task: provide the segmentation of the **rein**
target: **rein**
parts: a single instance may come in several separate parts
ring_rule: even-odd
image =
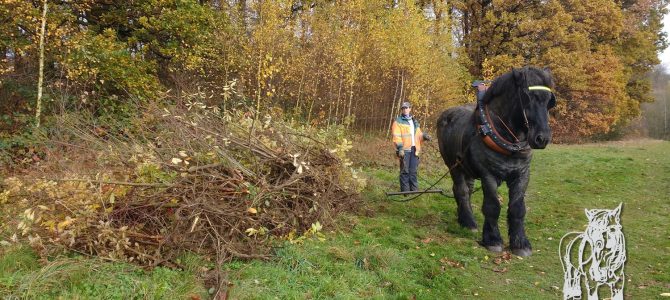
[[[509,141],[499,134],[492,121],[488,110],[488,106],[484,103],[483,97],[477,100],[477,116],[479,132],[485,145],[494,151],[507,156],[517,153],[526,153],[531,150],[527,140],[525,141],[519,141],[515,134],[499,116],[498,117],[505,128],[515,140],[515,142]],[[536,85],[523,89],[517,90],[517,98],[520,104],[526,130],[530,129],[525,107],[521,98],[520,92],[521,90],[530,103],[531,98],[527,91],[538,90],[552,92],[550,88],[545,86]]]
[[[435,182],[427,188],[420,192],[416,195],[410,198],[405,199],[401,200],[395,200],[391,199],[391,201],[396,202],[407,202],[415,199],[424,194],[434,187],[436,185],[443,179],[448,175],[450,174],[452,170],[459,166],[463,167],[462,163],[462,159],[457,159],[457,160],[452,166],[448,166],[448,170]],[[466,152],[471,145],[474,140],[475,139],[471,139],[470,141],[463,150],[463,152]],[[449,197],[452,198],[454,197]]]

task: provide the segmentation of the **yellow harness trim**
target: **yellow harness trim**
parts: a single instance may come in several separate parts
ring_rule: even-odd
[[[529,85],[528,90],[544,90],[549,92],[553,92],[552,91],[549,87],[543,86],[530,86]]]

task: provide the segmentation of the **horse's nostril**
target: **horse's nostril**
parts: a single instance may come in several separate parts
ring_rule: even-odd
[[[545,144],[545,139],[542,135],[538,135],[535,140],[536,142],[536,144],[541,145]]]

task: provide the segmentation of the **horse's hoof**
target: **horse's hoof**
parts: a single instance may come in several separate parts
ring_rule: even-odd
[[[491,252],[499,253],[503,251],[503,249],[502,245],[494,245],[490,246],[486,246],[486,249]]]
[[[520,249],[512,249],[512,253],[515,255],[522,257],[526,257],[531,256],[532,252],[532,250],[527,248],[524,248]]]
[[[478,228],[476,227],[471,227],[467,228],[470,232],[474,232],[474,233],[478,232]]]

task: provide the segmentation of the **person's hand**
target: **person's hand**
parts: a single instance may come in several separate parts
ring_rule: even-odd
[[[424,133],[423,135],[423,139],[426,141],[430,141],[432,140],[432,136],[428,135],[430,134]]]
[[[400,149],[401,150],[397,151],[397,154],[399,158],[404,158],[405,152],[404,150]]]

